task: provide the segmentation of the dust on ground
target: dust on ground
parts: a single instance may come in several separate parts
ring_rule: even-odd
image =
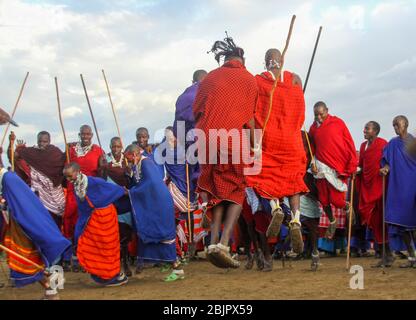
[[[230,270],[218,269],[205,260],[192,261],[184,266],[185,274],[185,279],[167,283],[162,281],[167,274],[161,272],[159,268],[153,268],[145,269],[141,274],[133,275],[126,285],[118,287],[101,287],[95,284],[86,273],[65,273],[66,282],[64,290],[60,290],[60,298],[71,300],[96,300],[111,299],[136,300],[159,299],[178,300],[207,299],[245,299],[252,300],[271,299],[275,300],[296,299],[416,299],[416,269],[401,269],[397,266],[404,261],[397,260],[392,268],[387,268],[384,275],[381,269],[370,268],[376,261],[374,257],[362,258],[351,258],[351,265],[361,265],[364,269],[364,290],[351,290],[350,285],[350,280],[353,275],[346,271],[346,257],[321,258],[321,267],[315,272],[310,271],[310,260],[306,260],[286,262],[284,268],[280,260],[274,260],[273,272],[263,272],[256,270],[256,266],[251,270],[245,270],[243,260],[240,269]],[[1,281],[7,285],[0,289],[0,299],[40,299],[43,295],[43,291],[38,283],[21,288],[14,288],[7,284],[6,275],[4,271],[0,273]]]

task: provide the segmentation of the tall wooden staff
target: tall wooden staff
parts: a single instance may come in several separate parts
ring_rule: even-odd
[[[87,102],[90,113],[93,123],[95,131],[100,148],[102,149],[102,145],[100,140],[99,135],[96,124],[95,120],[91,106],[87,91],[83,77],[83,76],[81,73],[80,75],[83,87]]]
[[[348,272],[350,265],[350,251],[351,237],[352,223],[353,205],[354,185],[355,180],[355,176],[353,176],[351,180],[351,186],[350,193],[351,191],[350,198],[349,217],[348,242],[347,247],[347,254],[346,269]]]
[[[107,92],[112,110],[118,134],[119,137],[122,145],[123,146],[122,140],[121,133],[118,121],[115,110],[111,95],[109,87],[105,73],[103,69],[102,70],[103,77],[106,85]]]
[[[11,115],[11,119],[13,119],[18,106],[20,100],[25,86],[27,80],[29,75],[29,72],[27,72],[21,87],[17,100],[14,107],[13,111]],[[10,125],[10,122],[8,122],[6,126],[5,132],[4,132],[0,147],[1,146],[2,148]]]
[[[273,105],[273,100],[274,92],[277,86],[278,81],[280,78],[281,72],[283,68],[284,63],[284,59],[290,40],[296,16],[297,15],[293,15],[291,21],[289,30],[284,49],[281,56],[282,64],[280,69],[278,69],[278,75],[277,75],[272,88],[270,95],[269,109],[263,127],[262,132],[262,136],[260,140],[260,144],[261,142],[268,122],[270,117]]]
[[[60,101],[59,90],[58,84],[57,77],[55,77],[55,82],[57,101],[59,118],[62,130],[65,146],[65,150],[67,163],[71,162],[70,161],[69,154],[69,150],[65,131],[62,117]]]
[[[189,170],[189,166],[187,162],[186,165],[186,171],[187,189],[187,204],[188,222],[188,230],[189,240],[189,244],[192,244],[193,240],[192,227],[191,221],[192,222],[191,218],[190,199],[190,183]]]
[[[11,148],[10,151],[11,169],[13,173],[15,170],[15,164],[14,157],[15,153],[14,146],[14,140],[12,140],[10,147]],[[12,132],[11,130],[11,134],[14,134],[13,130]]]
[[[383,274],[385,274],[386,253],[385,250],[386,252],[385,225],[385,195],[386,191],[385,184],[386,177],[387,176],[383,175],[383,181],[382,186],[383,190],[381,191],[383,192],[382,194],[383,208],[382,206],[383,212],[383,220],[382,229],[383,227],[382,234],[383,243],[382,246],[382,270]]]
[[[315,44],[313,52],[310,63],[308,69],[307,74],[304,85],[303,89],[303,93],[305,93],[307,86],[310,74],[314,60],[316,52],[320,37],[322,29],[322,26],[320,26],[317,38]],[[316,165],[316,161],[312,151],[310,140],[307,132],[306,129],[305,123],[304,122],[303,129],[305,132],[306,139],[307,141],[308,147],[311,157],[311,162],[315,162],[315,167]]]

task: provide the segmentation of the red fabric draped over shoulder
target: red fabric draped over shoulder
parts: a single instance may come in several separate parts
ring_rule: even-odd
[[[294,75],[286,71],[284,74],[283,82],[278,82],[277,86],[274,92],[272,110],[263,135],[262,146],[262,155],[261,172],[257,175],[247,176],[248,184],[254,188],[259,195],[266,198],[279,198],[309,191],[304,182],[304,177],[306,173],[307,159],[303,144],[301,131],[305,118],[305,103],[302,88],[299,84],[293,84]],[[257,83],[259,90],[259,97],[255,113],[256,127],[263,128],[265,120],[269,111],[270,101],[270,95],[274,82],[274,80],[269,72],[265,72],[256,76]]]

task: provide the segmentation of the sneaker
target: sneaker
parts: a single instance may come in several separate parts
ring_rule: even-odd
[[[128,278],[124,273],[120,273],[120,275],[115,279],[109,283],[104,286],[108,287],[112,287],[119,286],[126,284],[128,282]]]

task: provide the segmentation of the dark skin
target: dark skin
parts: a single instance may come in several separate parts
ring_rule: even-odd
[[[111,144],[110,146],[111,152],[116,161],[118,161],[120,160],[122,155],[122,151],[123,147],[122,148],[121,140],[119,139],[114,139]]]
[[[373,141],[377,138],[378,134],[376,130],[375,129],[373,124],[369,122],[369,123],[366,124],[364,130],[364,137],[368,142],[369,145],[371,145]]]
[[[409,134],[408,133],[408,124],[406,120],[401,117],[395,117],[393,120],[393,127],[395,131],[396,135],[397,135],[402,139],[404,140],[408,138]],[[405,244],[410,257],[415,257],[415,249],[414,251],[412,244],[411,246],[412,238],[412,234],[410,231],[406,231],[403,235],[403,241]],[[390,170],[390,166],[387,164],[382,168],[380,170],[380,174],[384,176],[388,175]],[[387,253],[390,253],[390,248],[387,252],[387,245],[386,248]]]
[[[150,154],[152,153],[152,145],[150,145],[148,144],[149,136],[148,132],[145,130],[140,130],[137,132],[136,139],[138,146]]]
[[[374,126],[371,122],[368,122],[365,126],[363,131],[364,137],[368,142],[369,147],[378,136],[378,132],[376,130]],[[385,243],[386,254],[387,256],[391,256],[391,251],[388,243]],[[382,242],[378,245],[382,246]]]
[[[398,135],[401,139],[405,140],[409,137],[408,130],[408,124],[404,119],[400,117],[396,117],[393,121],[393,127],[395,131],[396,135]],[[390,168],[388,164],[387,164],[382,168],[380,170],[380,174],[386,176],[388,175]]]

